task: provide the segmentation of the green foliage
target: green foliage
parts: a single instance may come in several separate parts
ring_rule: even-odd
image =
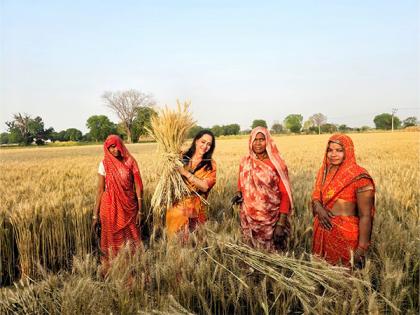
[[[70,128],[65,131],[67,137],[69,141],[78,141],[82,140],[83,135],[81,131],[75,128]]]
[[[302,128],[303,116],[300,114],[289,114],[284,120],[284,124],[287,129],[294,133],[299,133]]]
[[[376,129],[390,130],[392,127],[392,115],[388,113],[382,113],[382,114],[375,116],[373,121],[374,121]],[[396,129],[400,128],[401,124],[401,123],[400,119],[396,116],[394,116],[394,129]]]
[[[251,128],[253,129],[260,126],[261,127],[267,128],[267,124],[265,120],[261,119],[257,119],[253,121]]]
[[[10,134],[6,132],[4,132],[0,134],[0,144],[8,144],[9,142],[9,138]]]
[[[417,118],[418,117],[413,116],[406,118],[403,122],[403,127],[405,128],[418,125],[419,123],[417,119]]]
[[[274,123],[271,128],[271,133],[274,134],[279,134],[283,132],[283,125],[279,123]]]
[[[6,123],[8,130],[10,134],[8,143],[17,143],[21,144],[28,145],[35,141],[36,144],[41,145],[48,139],[49,139],[54,131],[52,127],[44,130],[44,123],[40,115],[32,119],[30,115],[18,113],[13,115],[13,120]]]
[[[189,131],[187,138],[191,139],[194,138],[197,133],[204,129],[203,127],[196,125],[192,127]]]
[[[320,126],[320,128],[321,132],[324,133],[333,133],[338,131],[336,130],[338,130],[336,125],[329,123],[327,123]]]
[[[95,115],[88,118],[86,125],[89,130],[89,133],[91,137],[94,141],[104,141],[108,135],[112,134],[116,132],[116,127],[114,123],[110,121],[108,117],[104,115]]]
[[[143,106],[145,107],[140,107],[136,109],[136,116],[133,121],[132,130],[132,142],[138,142],[140,136],[148,135],[147,134],[146,128],[150,128],[151,126],[151,118],[156,115],[157,115],[157,112],[151,107]]]
[[[230,124],[228,125],[221,125],[223,126],[218,125],[214,125],[211,129],[211,130],[217,138],[218,137],[224,135],[222,136],[234,135],[238,135],[240,132],[240,128],[239,124]]]

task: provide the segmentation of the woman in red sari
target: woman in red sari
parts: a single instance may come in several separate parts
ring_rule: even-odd
[[[102,256],[102,262],[108,266],[109,259],[116,255],[121,247],[128,243],[135,249],[141,245],[139,228],[141,219],[142,201],[141,203],[143,187],[138,166],[136,161],[128,151],[120,137],[116,135],[111,135],[105,140],[104,147],[104,159],[100,162],[98,172],[98,187],[92,227],[96,226],[99,217],[101,226],[100,245]]]
[[[291,213],[292,207],[292,197],[290,184],[286,164],[280,156],[279,152],[268,130],[262,127],[258,127],[252,130],[249,140],[249,153],[241,160],[238,183],[238,191],[232,202],[241,204],[240,218],[243,235],[247,242],[256,247],[261,247],[268,250],[281,249],[285,248],[287,236],[290,234],[290,226],[288,217]]]
[[[342,134],[337,134],[330,137],[324,157],[323,163],[318,173],[312,197],[313,213],[315,217],[313,232],[313,253],[322,257],[331,264],[336,264],[340,263],[350,267],[352,255],[354,264],[359,267],[363,265],[365,252],[369,249],[374,211],[374,204],[375,188],[373,180],[366,170],[356,163],[353,143],[350,137]]]

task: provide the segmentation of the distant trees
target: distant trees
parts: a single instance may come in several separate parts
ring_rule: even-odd
[[[261,127],[267,128],[267,124],[265,120],[261,119],[255,119],[252,124],[251,128],[253,129],[260,126]]]
[[[403,128],[405,128],[418,125],[419,123],[419,122],[415,116],[411,116],[409,117],[404,120],[403,121]]]
[[[224,135],[222,136],[234,135],[238,135],[240,132],[240,125],[238,124],[230,124],[228,125],[214,125],[211,129],[211,130],[217,138],[218,137]]]
[[[190,129],[188,134],[188,138],[194,138],[196,134],[200,131],[204,129],[203,127],[196,125],[194,126]]]
[[[337,132],[338,129],[336,125],[335,124],[328,123],[321,125],[319,128],[322,133],[332,133]]]
[[[157,115],[157,113],[154,108],[145,106],[144,107],[140,107],[136,109],[136,114],[133,123],[132,133],[132,137],[134,142],[138,142],[140,137],[143,136],[147,135],[147,131],[146,128],[151,128],[151,118],[156,115]]]
[[[376,129],[380,129],[389,130],[392,128],[392,117],[393,117],[394,128],[396,129],[400,128],[401,124],[401,123],[400,119],[396,116],[392,116],[392,115],[388,113],[383,113],[379,115],[375,115],[374,120],[373,119]]]
[[[129,90],[112,92],[110,90],[103,93],[102,97],[105,102],[106,106],[113,110],[120,119],[126,133],[127,137],[127,142],[129,143],[138,140],[133,137],[133,129],[135,125],[135,120],[138,115],[138,110],[143,107],[151,107],[155,106],[155,102],[151,94],[146,94],[142,92],[132,89]]]
[[[313,124],[314,127],[315,125],[318,129],[318,134],[322,133],[321,132],[321,125],[326,124],[327,120],[327,118],[324,114],[320,113],[315,113],[317,114],[313,114],[310,118],[309,116],[309,122],[310,120]]]
[[[279,134],[283,132],[283,125],[281,124],[277,121],[275,121],[272,126],[271,129],[271,133],[275,134]]]
[[[51,127],[47,129],[44,128],[44,122],[40,116],[33,118],[30,115],[18,113],[13,115],[13,120],[6,122],[6,124],[8,127],[9,134],[7,139],[9,143],[17,143],[26,145],[30,144],[34,142],[39,145],[43,144],[51,135],[55,131]]]
[[[299,133],[302,128],[303,116],[300,114],[289,114],[284,120],[284,124],[287,129],[294,133]]]
[[[91,139],[97,142],[100,141],[104,141],[108,135],[116,133],[116,125],[112,122],[111,122],[107,116],[103,115],[95,115],[90,117],[89,117],[86,123],[86,126],[89,130],[89,134]]]

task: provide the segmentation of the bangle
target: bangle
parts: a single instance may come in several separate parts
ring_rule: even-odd
[[[94,220],[96,220],[98,218],[97,215],[93,215],[92,218]]]

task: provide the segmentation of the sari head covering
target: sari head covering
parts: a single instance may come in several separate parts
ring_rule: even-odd
[[[117,250],[125,242],[130,240],[136,243],[140,243],[139,233],[135,225],[135,220],[138,209],[138,203],[135,190],[135,182],[141,191],[143,189],[142,182],[137,162],[128,151],[121,138],[116,135],[109,135],[104,143],[104,157],[103,162],[106,174],[105,179],[105,191],[102,198],[100,214],[102,227],[101,242],[101,249],[106,255],[110,248]],[[109,146],[115,145],[120,154],[120,158],[113,156],[109,151]]]
[[[254,245],[261,246],[271,249],[273,246],[273,232],[280,215],[279,209],[281,200],[278,182],[280,178],[286,190],[292,209],[292,197],[288,171],[285,163],[281,157],[277,148],[268,130],[262,127],[257,127],[252,130],[249,140],[249,153],[241,161],[239,179],[240,179],[243,201],[241,214],[241,224],[245,238],[251,241]],[[266,151],[274,169],[265,162],[258,159],[256,153],[252,150],[252,145],[258,133],[262,133],[265,137],[266,141]],[[293,213],[290,209],[289,214]]]
[[[352,139],[348,136],[343,134],[334,134],[329,138],[322,165],[318,173],[314,190],[312,196],[312,200],[319,200],[324,207],[331,207],[338,198],[341,192],[347,187],[362,178],[370,179],[373,184],[373,180],[367,171],[367,170],[358,165],[356,161],[354,146]],[[335,143],[342,146],[344,150],[344,159],[333,176],[327,176],[330,165],[327,157],[328,149],[330,143]],[[374,207],[372,210],[372,217],[374,213]]]

